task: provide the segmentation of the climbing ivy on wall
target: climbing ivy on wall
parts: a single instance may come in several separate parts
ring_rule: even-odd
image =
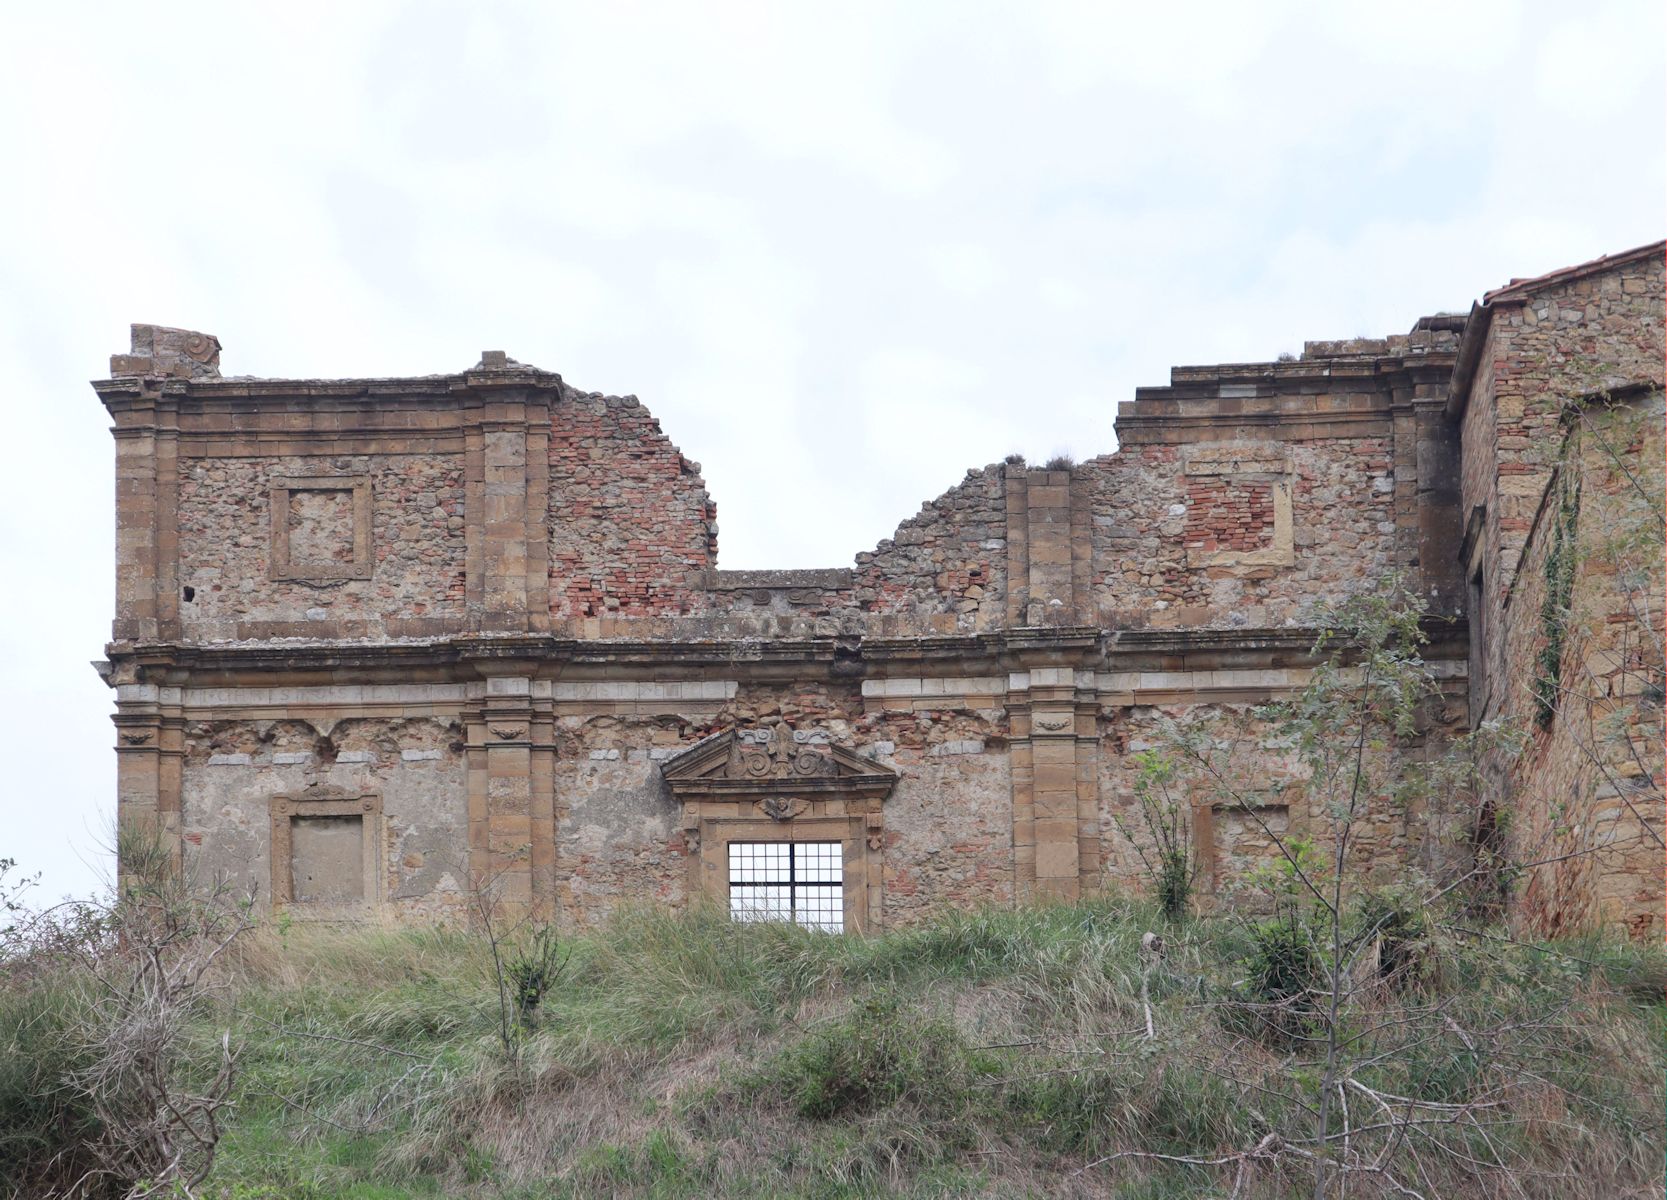
[[[1534,684],[1537,723],[1542,728],[1549,727],[1556,713],[1560,689],[1561,669],[1570,620],[1570,610],[1577,560],[1576,538],[1580,500],[1580,486],[1576,473],[1571,468],[1569,446],[1566,442],[1556,485],[1557,492],[1544,568],[1546,585],[1541,611],[1543,645],[1539,653]]]

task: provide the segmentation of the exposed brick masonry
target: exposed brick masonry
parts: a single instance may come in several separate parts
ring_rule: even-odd
[[[1217,479],[1189,483],[1186,495],[1187,511],[1183,536],[1184,547],[1206,550],[1255,550],[1270,544],[1273,527],[1273,491],[1271,483],[1251,483],[1233,484]]]
[[[685,458],[663,433],[657,420],[635,399],[566,390],[553,416],[550,437],[550,606],[556,618],[681,614],[702,607],[698,574],[715,564],[717,541],[716,510],[704,488],[698,465]]]

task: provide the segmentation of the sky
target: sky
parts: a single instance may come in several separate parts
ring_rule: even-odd
[[[90,388],[137,321],[216,333],[225,374],[324,377],[458,372],[496,348],[589,390],[638,395],[703,474],[718,505],[723,568],[844,566],[973,468],[1014,453],[1087,457],[1115,449],[1115,405],[1180,364],[1268,360],[1314,339],[1406,332],[1421,314],[1464,310],[1489,287],[1662,238],[1667,177],[1667,9],[1656,0],[1581,3],[925,3],[348,3],[92,5],[60,1],[9,9],[0,55],[0,336],[9,450],[0,480],[0,762],[0,854],[43,876],[37,898],[87,893],[104,877],[115,785],[111,694],[94,674],[113,612],[113,478],[108,419]]]

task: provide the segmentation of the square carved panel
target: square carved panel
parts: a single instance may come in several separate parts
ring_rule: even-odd
[[[312,580],[369,579],[373,572],[371,483],[368,476],[281,477],[274,480],[271,489],[271,577],[276,580]]]

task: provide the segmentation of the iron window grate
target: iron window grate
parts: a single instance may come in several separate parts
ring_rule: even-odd
[[[730,842],[728,846],[730,913],[738,921],[780,920],[832,932],[843,932],[843,845],[838,842]]]

